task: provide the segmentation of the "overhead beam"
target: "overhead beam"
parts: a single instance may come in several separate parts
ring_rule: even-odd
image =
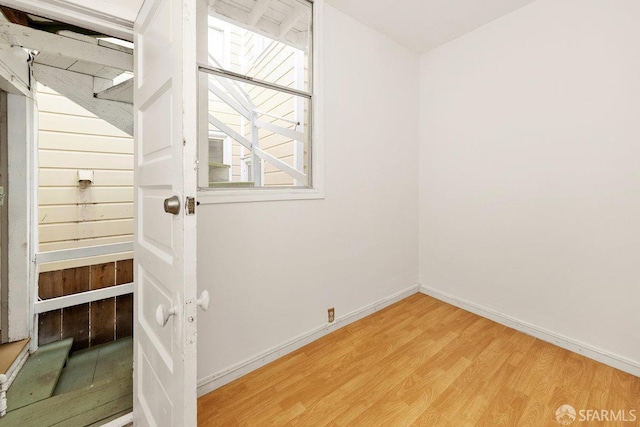
[[[24,12],[3,6],[0,6],[0,12],[6,17],[9,22],[20,25],[24,26],[28,26],[29,22],[28,15]]]
[[[133,71],[133,54],[116,49],[99,45],[97,41],[93,43],[29,28],[7,22],[0,22],[0,38],[11,45],[40,51],[90,62],[125,71]]]
[[[133,135],[133,110],[132,105],[126,103],[103,99],[94,98],[94,80],[92,76],[36,63],[33,67],[34,76],[36,80],[53,89],[94,114],[104,120],[108,122],[129,135]]]
[[[0,42],[0,89],[10,93],[25,95],[30,95],[31,81],[30,82],[29,54],[22,49],[17,47],[12,47]]]
[[[278,36],[284,38],[291,30],[299,20],[304,13],[300,8],[294,7],[290,14],[283,20],[279,27],[279,31]]]
[[[249,15],[249,19],[248,24],[251,26],[255,26],[260,19],[266,11],[269,5],[270,0],[258,0],[254,6]]]
[[[108,100],[133,104],[133,77],[127,80],[109,88],[100,92],[95,94],[95,97],[99,99]]]
[[[260,34],[304,51],[308,51],[308,45],[307,40],[308,34],[289,31],[284,37],[279,36],[281,26],[267,19],[260,20],[256,24],[252,26],[248,24],[250,21],[250,13],[243,10],[237,7],[224,2],[218,2],[213,5],[209,4],[209,11],[215,15],[221,16],[223,20],[230,22],[241,27]]]
[[[90,1],[79,2],[77,1],[71,2],[67,0],[2,0],[3,5],[35,15],[62,22],[86,29],[95,31],[102,34],[120,38],[124,40],[133,41],[133,22],[98,10],[92,5]]]

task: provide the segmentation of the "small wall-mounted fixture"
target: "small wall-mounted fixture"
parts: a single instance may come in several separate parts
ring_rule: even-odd
[[[83,188],[84,188],[93,183],[94,177],[94,171],[92,170],[78,170],[78,178],[79,186]]]

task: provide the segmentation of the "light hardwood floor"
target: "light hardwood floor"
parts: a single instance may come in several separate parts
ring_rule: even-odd
[[[573,426],[640,426],[640,379],[421,294],[417,294],[333,333],[199,399],[198,404],[199,426],[272,426],[288,425],[311,426],[399,426],[411,424],[429,426],[560,426],[555,417],[556,409],[565,403],[577,409],[636,410],[638,420],[634,422],[581,422],[579,414]]]

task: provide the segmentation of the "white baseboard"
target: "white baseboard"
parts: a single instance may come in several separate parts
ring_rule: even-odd
[[[332,332],[367,316],[407,297],[419,292],[419,285],[414,285],[389,297],[385,298],[346,315],[336,318],[334,323],[323,325],[253,357],[224,370],[204,378],[198,381],[198,396],[202,396],[235,380],[277,359],[302,347]]]
[[[420,292],[427,295],[506,326],[586,357],[623,371],[635,376],[640,377],[640,362],[627,359],[623,357],[593,346],[573,339],[552,331],[547,330],[517,319],[483,307],[471,302],[423,285],[420,288]]]

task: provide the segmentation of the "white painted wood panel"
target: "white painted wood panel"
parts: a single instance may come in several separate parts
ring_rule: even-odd
[[[41,149],[39,152],[39,162],[41,168],[69,168],[76,167],[80,169],[122,170],[131,170],[133,166],[133,159],[131,155],[124,154],[102,153],[83,152],[71,151],[58,151],[47,149]]]
[[[98,221],[118,219],[129,219],[133,217],[133,203],[115,203],[113,204],[95,204],[73,205],[51,206],[44,206],[39,209],[39,224],[54,224],[81,221]]]
[[[130,188],[122,187],[98,187],[87,190],[79,190],[73,187],[64,187],[60,188],[56,187],[45,187],[39,189],[39,205],[81,204],[92,203],[106,203],[129,202],[133,201],[133,193]]]
[[[45,169],[41,168],[39,173],[40,187],[73,187],[78,185],[78,169]],[[94,170],[94,180],[90,187],[133,187],[133,171],[127,170]]]
[[[73,151],[108,153],[133,154],[132,142],[131,138],[124,138],[99,135],[74,134],[44,130],[40,132],[39,145],[40,149],[49,149]]]
[[[91,135],[98,134],[107,136],[124,137],[130,137],[125,133],[105,122],[96,118],[71,116],[42,112],[40,115],[40,121],[39,125],[41,130],[54,130],[71,133],[87,134]]]
[[[41,242],[49,242],[102,237],[106,237],[131,234],[133,223],[133,219],[122,219],[118,220],[94,221],[74,223],[52,224],[44,224],[39,226],[40,238]]]

